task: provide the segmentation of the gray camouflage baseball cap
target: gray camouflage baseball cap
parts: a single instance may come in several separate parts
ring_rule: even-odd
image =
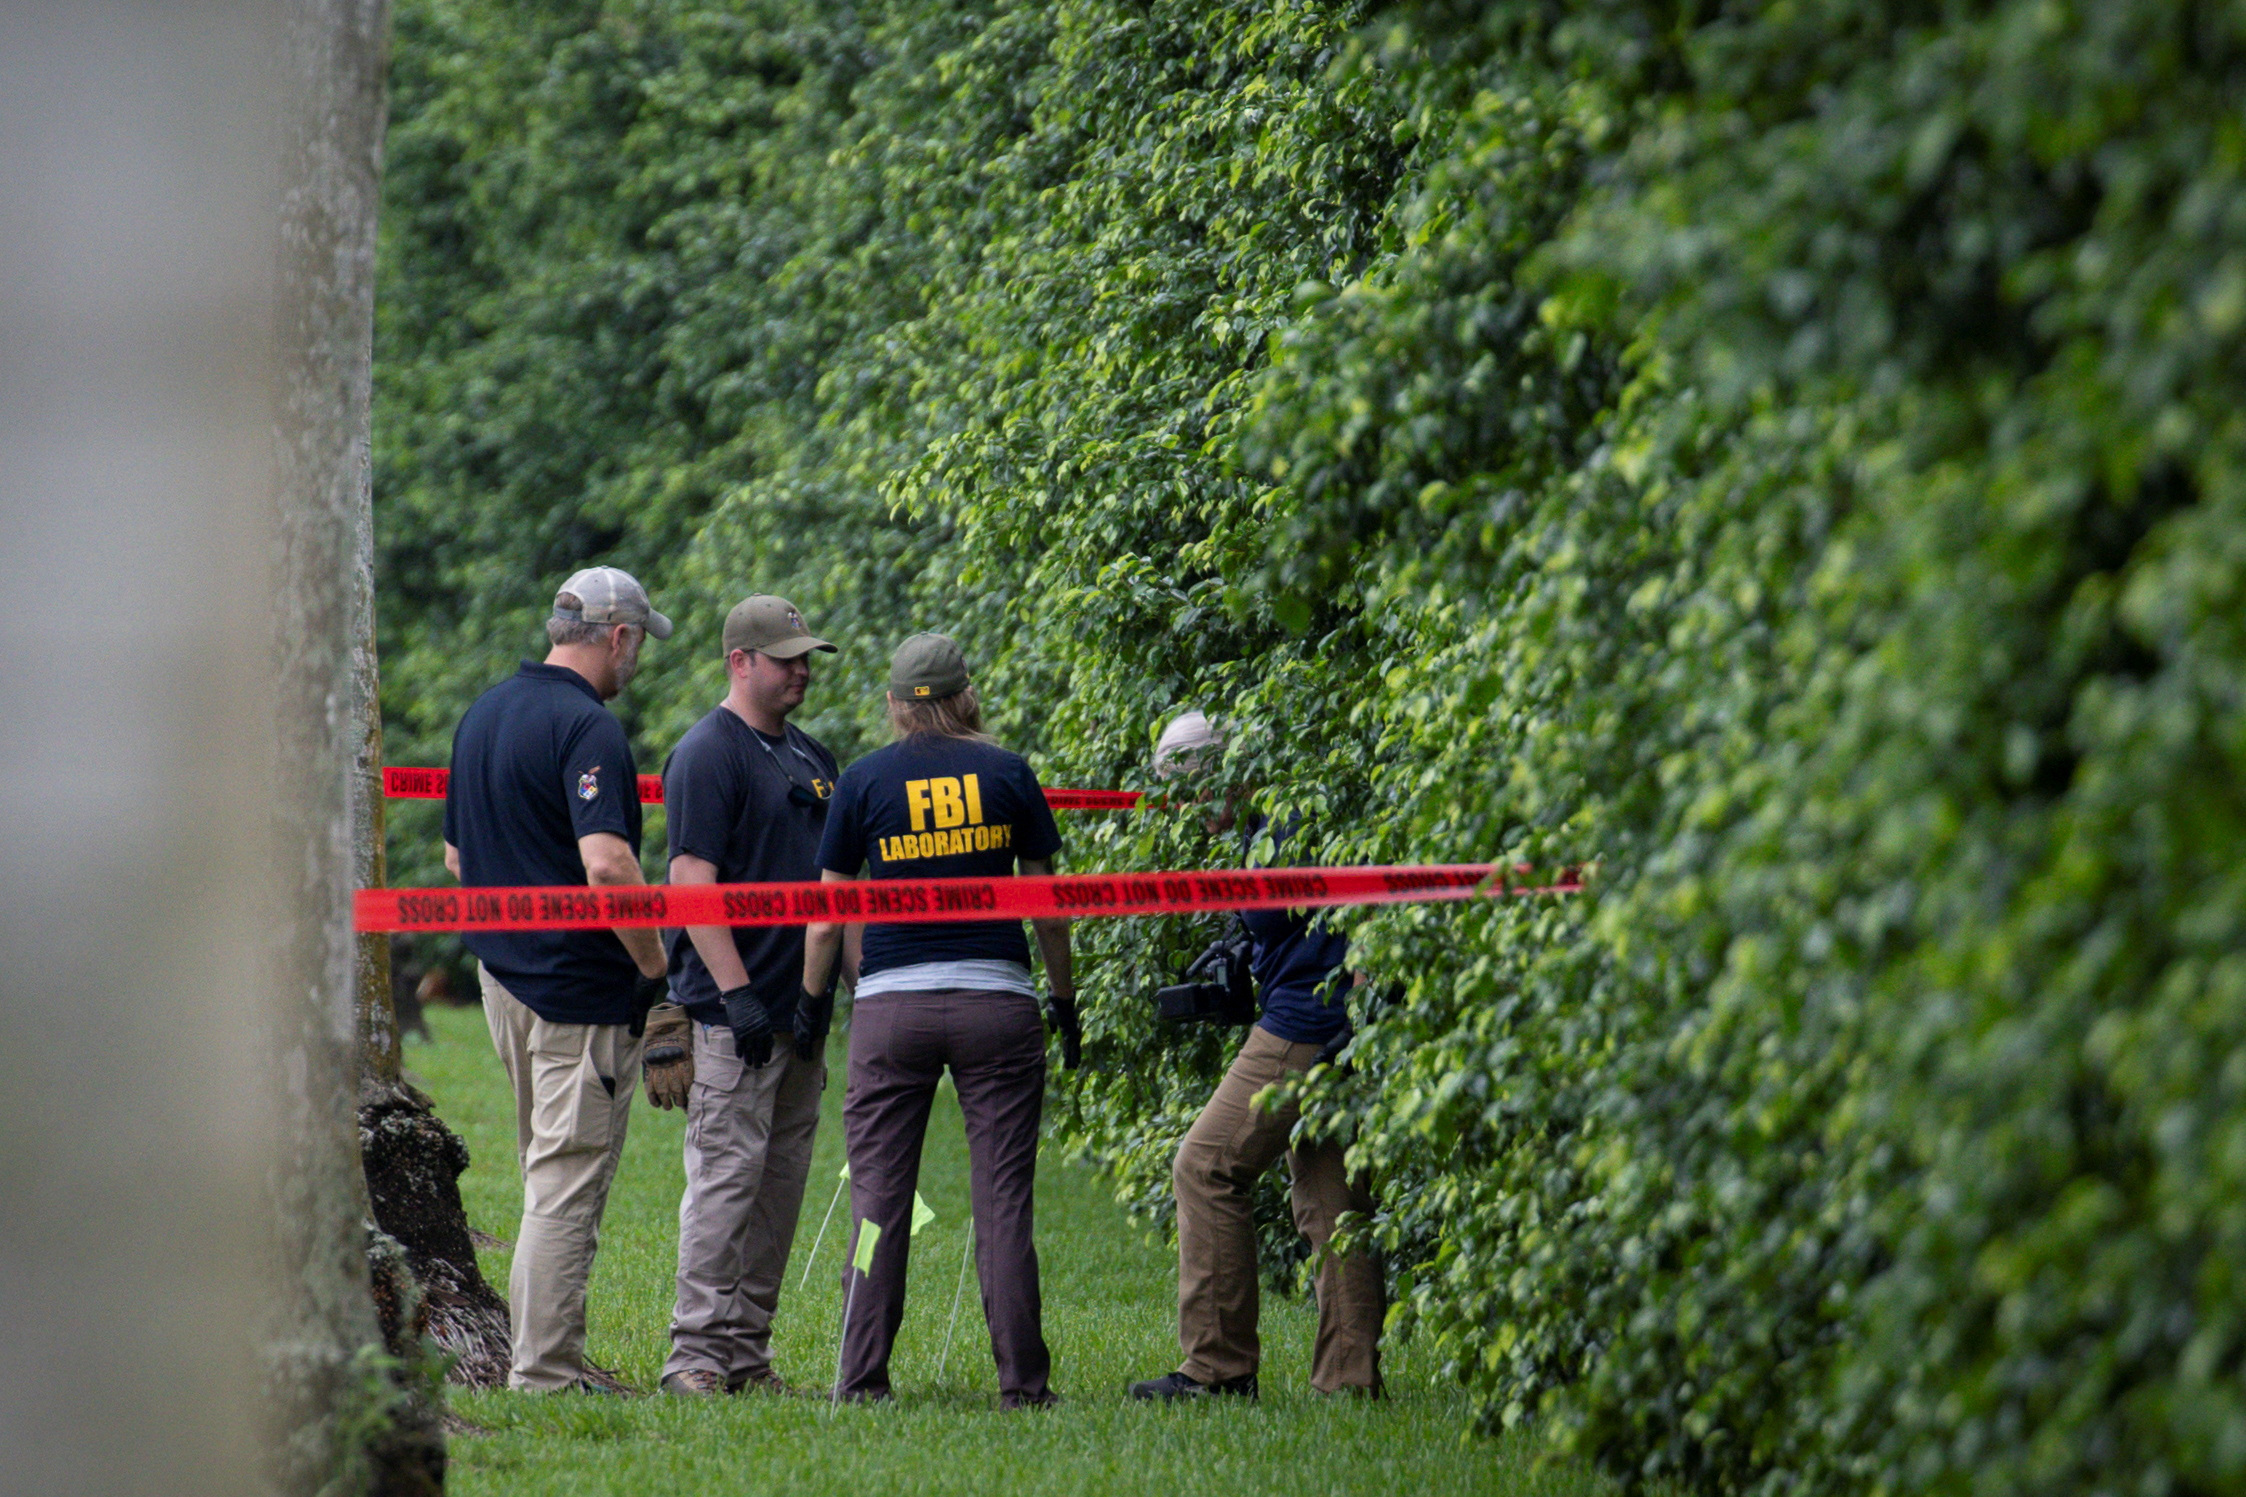
[[[576,595],[582,607],[566,609],[557,599],[553,616],[573,622],[643,626],[649,635],[659,640],[668,639],[674,630],[670,618],[653,610],[642,585],[628,573],[615,567],[595,566],[571,574],[558,592]]]

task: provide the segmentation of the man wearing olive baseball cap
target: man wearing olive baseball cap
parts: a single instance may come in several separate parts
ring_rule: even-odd
[[[785,599],[770,595],[755,595],[743,600],[729,611],[723,627],[723,649],[728,662],[736,651],[753,651],[784,662],[802,659],[813,651],[836,652],[836,646],[809,633],[801,613]]]
[[[463,937],[476,956],[487,1024],[514,1091],[524,1198],[509,1282],[513,1388],[613,1390],[613,1380],[584,1362],[585,1296],[607,1192],[622,1150],[648,1009],[665,991],[666,956],[654,929],[621,927],[608,930],[481,932]],[[634,760],[624,728],[605,706],[634,678],[644,637],[667,638],[673,629],[630,573],[598,565],[573,573],[555,595],[545,626],[551,652],[477,698],[455,731],[444,823],[447,865],[465,886],[638,885],[642,823]]]
[[[694,1397],[782,1387],[772,1365],[770,1334],[808,1174],[826,1075],[824,1053],[833,1000],[831,987],[799,998],[804,928],[703,926],[672,933],[672,999],[650,1019],[647,1079],[651,1102],[688,1111],[671,1348],[660,1383],[665,1392]],[[786,720],[805,701],[815,653],[836,648],[809,631],[800,612],[784,598],[756,594],[731,609],[721,632],[728,694],[677,744],[663,770],[672,883],[681,884],[816,881],[817,854],[839,770],[828,748]]]

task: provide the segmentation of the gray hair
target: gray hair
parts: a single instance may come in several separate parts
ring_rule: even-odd
[[[613,625],[563,617],[557,614],[546,619],[545,627],[551,645],[555,647],[596,644],[603,642]],[[556,609],[583,610],[583,600],[577,595],[566,591],[558,594],[553,602]]]

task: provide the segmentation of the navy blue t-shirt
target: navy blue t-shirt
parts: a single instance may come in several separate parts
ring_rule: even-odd
[[[689,730],[670,754],[663,771],[669,853],[674,859],[684,852],[712,863],[724,883],[817,880],[820,842],[837,776],[836,760],[825,747],[799,729],[787,727],[780,738],[769,738],[722,704]],[[780,1027],[790,1023],[802,976],[803,926],[738,927],[731,932],[751,986]],[[718,986],[683,929],[672,936],[671,994],[697,1021],[725,1024]]]
[[[1328,932],[1316,919],[1286,908],[1240,911],[1252,941],[1251,962],[1262,1010],[1257,1026],[1290,1043],[1323,1044],[1350,1026],[1345,998],[1353,982],[1346,969],[1348,942],[1346,936]],[[1285,841],[1291,827],[1273,829],[1274,847]],[[1260,817],[1247,829],[1250,845],[1264,824]]]
[[[1019,755],[985,742],[922,734],[893,744],[857,761],[842,773],[819,852],[820,868],[854,876],[863,868],[871,879],[983,878],[1013,875],[1017,859],[1050,859],[1062,843],[1036,775]],[[861,977],[920,963],[981,959],[1030,962],[1021,921],[868,924],[863,943]]]
[[[624,730],[585,678],[564,667],[525,661],[515,676],[486,691],[471,705],[455,731],[444,819],[444,839],[459,851],[462,883],[469,887],[583,885],[588,882],[577,839],[604,831],[624,838],[636,856],[643,831],[635,765]],[[467,933],[462,941],[515,997],[552,1023],[629,1023],[638,967],[615,934],[608,930]]]

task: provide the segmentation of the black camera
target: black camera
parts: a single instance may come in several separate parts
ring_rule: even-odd
[[[1185,972],[1185,983],[1159,988],[1154,996],[1159,1017],[1173,1023],[1211,1022],[1234,1026],[1248,1026],[1256,1020],[1256,1006],[1250,961],[1251,939],[1244,925],[1236,919],[1227,934],[1209,947]]]

